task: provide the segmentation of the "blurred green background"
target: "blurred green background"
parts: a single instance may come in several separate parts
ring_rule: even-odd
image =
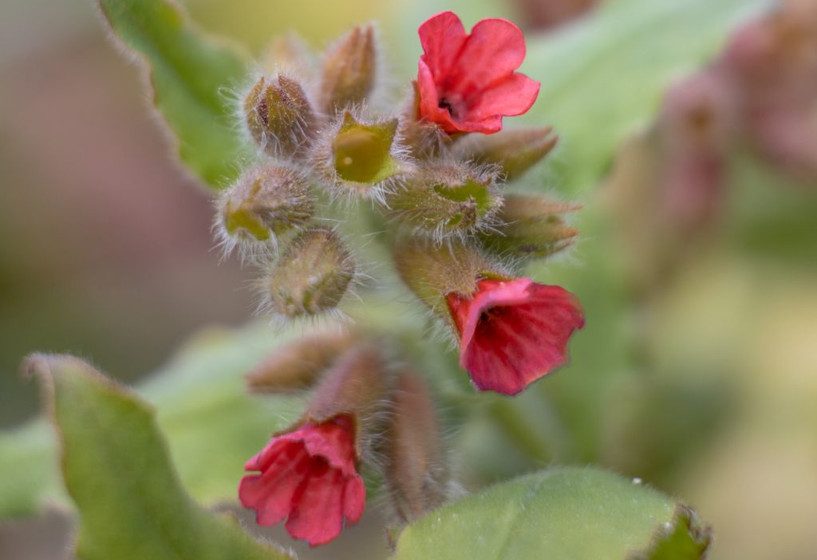
[[[580,190],[569,155],[558,152],[543,172],[549,187],[586,205],[578,223],[585,236],[572,253],[541,272],[578,292],[588,312],[588,328],[572,346],[574,366],[541,383],[520,400],[516,409],[545,433],[520,442],[476,421],[458,437],[468,452],[484,461],[485,479],[502,478],[550,462],[594,462],[649,482],[695,506],[716,531],[715,558],[810,560],[817,558],[817,278],[817,180],[787,172],[741,148],[728,153],[727,194],[715,224],[683,254],[670,276],[648,290],[632,289],[626,272],[649,260],[631,240],[651,236],[652,216],[614,209],[629,205],[636,176],[612,153],[597,156],[596,166],[610,171],[602,185]],[[179,344],[205,325],[242,325],[251,318],[255,304],[246,273],[233,258],[221,264],[212,244],[210,200],[168,155],[169,142],[151,114],[141,74],[108,40],[92,3],[7,0],[0,7],[0,426],[19,426],[37,412],[36,388],[16,375],[21,357],[32,351],[66,351],[88,358],[109,374],[130,382],[162,366]],[[502,15],[523,24],[534,43],[542,33],[566,33],[574,23],[551,27],[591,2],[457,2],[442,6],[431,2],[352,0],[344,3],[243,0],[190,0],[184,3],[202,27],[260,51],[271,36],[295,29],[319,49],[358,21],[381,20],[387,61],[397,84],[415,73],[417,25],[433,11],[455,6],[468,26],[483,17]],[[54,512],[41,519],[0,524],[0,559],[56,558],[66,550],[68,520]],[[553,98],[593,99],[616,90],[640,89],[638,67],[631,74],[611,76],[610,90],[553,91]],[[548,76],[529,59],[525,71],[543,82],[543,94],[527,124],[546,124],[575,116],[549,112]],[[580,126],[604,135],[616,117],[587,111]],[[645,135],[648,122],[625,122],[627,132]],[[678,47],[697,40],[697,28],[688,28]],[[376,522],[369,523],[370,542],[380,542]],[[547,400],[563,426],[540,407]],[[373,544],[370,558],[383,557],[382,545]],[[645,113],[659,114],[659,99]],[[304,558],[320,558],[323,551],[309,551]],[[650,43],[635,47],[649,54]]]

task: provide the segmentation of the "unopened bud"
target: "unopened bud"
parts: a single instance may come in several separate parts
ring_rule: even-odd
[[[324,63],[320,98],[321,108],[331,115],[346,107],[361,104],[374,87],[377,70],[377,49],[374,28],[370,26],[356,27],[341,39],[327,55]]]
[[[477,288],[477,281],[481,278],[494,277],[496,268],[479,249],[459,239],[451,239],[447,244],[437,244],[430,240],[416,237],[406,237],[397,241],[393,249],[393,256],[398,273],[404,282],[415,295],[433,310],[443,317],[449,317],[445,295],[452,292],[473,294]]]
[[[228,251],[238,244],[275,241],[276,237],[288,231],[302,227],[312,218],[314,211],[314,202],[303,175],[289,167],[269,165],[261,165],[245,171],[233,186],[223,193],[218,203],[217,220],[222,242]]]
[[[263,305],[276,315],[291,318],[307,315],[316,315],[322,312],[334,309],[339,303],[355,276],[355,264],[351,254],[336,233],[330,229],[316,228],[302,232],[294,239],[274,265],[271,272],[265,281],[266,300]]]
[[[322,332],[299,338],[278,348],[245,376],[248,389],[254,393],[283,393],[308,389],[319,379],[321,375],[339,359],[342,354],[354,344],[356,337],[346,332]]]
[[[480,237],[485,247],[494,252],[505,255],[524,258],[545,258],[568,247],[574,243],[578,235],[578,230],[566,225],[562,215],[579,209],[580,206],[535,196],[509,195],[504,198],[503,205],[497,215],[497,221],[490,232],[484,232]]]
[[[457,153],[469,158],[478,163],[494,164],[499,166],[505,179],[511,181],[517,178],[548,155],[556,145],[558,137],[552,133],[552,127],[512,130],[505,130],[493,135],[473,135],[457,145]]]
[[[316,133],[316,117],[301,85],[296,80],[280,74],[271,79],[261,77],[249,92],[244,103],[247,127],[252,138],[267,153],[275,157],[296,158],[302,156]]]
[[[308,421],[321,422],[340,415],[346,415],[354,419],[356,434],[356,444],[358,456],[369,454],[373,434],[381,431],[381,426],[384,415],[380,413],[392,382],[390,372],[384,359],[373,343],[362,343],[343,354],[330,369],[326,371],[306,406],[304,417]]]
[[[351,194],[372,195],[376,187],[403,171],[406,166],[400,159],[401,151],[396,141],[397,119],[371,123],[361,122],[347,111],[336,127],[328,130],[324,139],[314,155],[316,168],[333,188],[332,195],[347,195]]]
[[[442,440],[436,417],[435,408],[427,387],[417,375],[407,370],[400,374],[394,392],[391,418],[384,444],[383,455],[385,460],[384,471],[386,484],[391,496],[391,502],[401,522],[410,522],[442,504],[447,497],[449,476]]]
[[[470,166],[462,164],[444,164],[425,167],[392,191],[385,194],[385,202],[389,209],[389,215],[395,222],[421,232],[433,235],[438,241],[452,234],[461,234],[473,232],[489,222],[501,203],[495,172],[492,168]]]

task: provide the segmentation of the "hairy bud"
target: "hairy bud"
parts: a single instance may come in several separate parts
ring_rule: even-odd
[[[310,220],[314,213],[314,202],[303,175],[289,167],[270,165],[262,165],[251,168],[244,172],[234,185],[223,193],[218,201],[216,218],[223,244],[228,251],[237,245],[269,242],[288,231],[300,228]]]
[[[445,458],[444,448],[437,421],[435,407],[427,387],[417,375],[409,371],[402,371],[398,378],[392,401],[392,414],[384,444],[383,455],[385,460],[384,471],[386,484],[391,496],[391,502],[399,519],[403,522],[410,522],[442,504],[447,497],[449,474]]]
[[[316,117],[301,85],[296,80],[280,74],[271,79],[263,77],[258,80],[245,99],[244,106],[247,127],[251,137],[265,152],[274,157],[295,158],[302,156],[316,133]]]
[[[397,140],[397,119],[379,122],[361,122],[347,110],[336,126],[327,130],[313,156],[316,169],[331,187],[333,196],[359,195],[379,196],[379,186],[408,168]]]
[[[578,210],[579,206],[535,196],[509,195],[504,198],[503,205],[497,215],[497,223],[493,226],[492,231],[483,233],[481,239],[486,248],[500,254],[525,258],[545,258],[568,247],[574,243],[578,234],[578,229],[567,226],[562,216],[567,213]]]
[[[296,340],[278,348],[245,376],[248,389],[254,393],[282,393],[307,389],[311,387],[325,371],[333,365],[356,341],[357,337],[347,332],[319,332]]]
[[[327,55],[324,63],[320,95],[320,106],[330,115],[346,107],[361,104],[374,87],[377,71],[377,48],[374,28],[370,25],[356,27],[341,39]]]
[[[398,273],[406,285],[427,305],[434,311],[444,317],[448,316],[447,305],[445,295],[452,292],[465,293],[472,293],[476,290],[478,278],[501,276],[493,271],[498,270],[479,249],[457,239],[452,239],[449,243],[442,245],[436,244],[430,240],[416,237],[404,237],[396,242],[393,249],[393,256]]]
[[[389,209],[388,216],[397,223],[411,228],[416,231],[430,234],[439,240],[449,235],[470,233],[486,224],[501,204],[495,171],[491,168],[480,168],[454,163],[426,166],[392,191],[385,194],[385,202]]]
[[[542,160],[550,153],[557,143],[558,137],[552,133],[552,127],[530,129],[505,130],[493,135],[473,135],[455,146],[457,153],[479,163],[495,164],[501,168],[502,174],[507,181],[511,181],[519,177],[530,168]]]
[[[308,315],[314,315],[336,308],[355,276],[355,264],[351,254],[334,231],[324,228],[315,228],[303,232],[296,237],[274,265],[269,275],[264,281],[265,299],[262,306],[277,315],[291,318]]]

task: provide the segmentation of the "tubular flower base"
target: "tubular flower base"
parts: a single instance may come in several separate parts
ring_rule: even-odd
[[[567,362],[567,343],[573,332],[584,325],[583,312],[575,297],[561,287],[538,284],[525,277],[507,281],[492,279],[479,280],[476,293],[467,297],[454,291],[446,296],[447,304],[461,340],[460,365],[468,371],[476,388],[511,395],[519,393],[531,383]]]
[[[353,523],[359,521],[363,513],[365,504],[365,489],[363,481],[357,472],[354,442],[354,425],[350,416],[340,415],[321,423],[306,422],[293,432],[274,437],[261,452],[246,462],[245,470],[261,472],[243,477],[239,489],[239,498],[243,506],[256,510],[256,522],[260,525],[274,525],[287,518],[286,529],[293,538],[306,540],[311,546],[326,544],[336,538],[343,528],[343,517]]]
[[[419,100],[419,117],[435,123],[448,133],[466,132],[495,133],[502,129],[502,116],[517,116],[529,110],[538,95],[540,84],[523,74],[514,72],[522,63],[526,50],[523,34],[513,23],[503,19],[484,19],[475,25],[470,35],[466,33],[460,20],[453,12],[444,12],[430,18],[419,27],[419,34],[424,53],[420,58],[417,85]]]

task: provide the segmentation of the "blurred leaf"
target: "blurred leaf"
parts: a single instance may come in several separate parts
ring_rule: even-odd
[[[797,178],[746,154],[737,154],[730,166],[728,210],[724,218],[724,229],[732,247],[750,257],[768,261],[812,268],[817,264],[817,219],[817,178]]]
[[[149,66],[154,102],[176,138],[178,154],[184,164],[213,189],[222,189],[237,174],[240,161],[246,150],[233,126],[233,112],[225,93],[241,85],[246,77],[246,61],[231,47],[211,41],[190,23],[185,15],[173,4],[164,0],[100,0],[99,5],[112,30],[127,48],[138,54]]]
[[[289,555],[252,539],[235,522],[201,508],[187,495],[175,474],[164,442],[159,433],[151,407],[123,387],[112,382],[81,360],[68,356],[33,355],[27,362],[26,369],[40,377],[59,437],[61,450],[61,463],[65,484],[80,513],[80,521],[77,555],[86,560],[121,558],[153,560],[188,558],[200,560],[229,558],[242,559],[292,559]]]
[[[690,72],[712,60],[739,18],[768,4],[762,0],[609,0],[583,22],[559,32],[530,40],[524,71],[543,83],[540,98],[523,120],[538,125],[551,124],[561,140],[555,157],[558,181],[548,181],[565,194],[574,196],[594,188],[611,163],[618,144],[626,134],[647,123],[657,111],[663,90],[671,80]],[[541,172],[534,182],[540,184],[544,178]]]
[[[593,468],[563,468],[544,471],[502,483],[432,512],[406,528],[399,538],[394,560],[443,560],[467,558],[471,560],[539,560],[545,558],[579,560],[623,560],[661,541],[662,550],[671,550],[676,556],[645,556],[651,560],[699,560],[702,556],[689,554],[684,547],[683,532],[698,538],[700,530],[684,525],[681,516],[672,517],[676,507],[672,499],[609,472]],[[676,539],[663,538],[668,529],[682,536]],[[705,549],[709,538],[701,543]]]
[[[139,387],[138,393],[156,407],[158,425],[167,438],[171,455],[184,485],[196,499],[209,505],[226,500],[234,500],[244,462],[265,445],[271,433],[283,429],[300,414],[301,402],[300,398],[277,396],[254,399],[245,393],[242,376],[259,362],[290,334],[273,334],[268,325],[254,325],[237,331],[210,330],[203,333],[182,349],[174,359]],[[36,421],[20,429],[0,434],[0,518],[34,513],[46,503],[66,504],[67,500],[60,485],[52,432],[44,422]]]

